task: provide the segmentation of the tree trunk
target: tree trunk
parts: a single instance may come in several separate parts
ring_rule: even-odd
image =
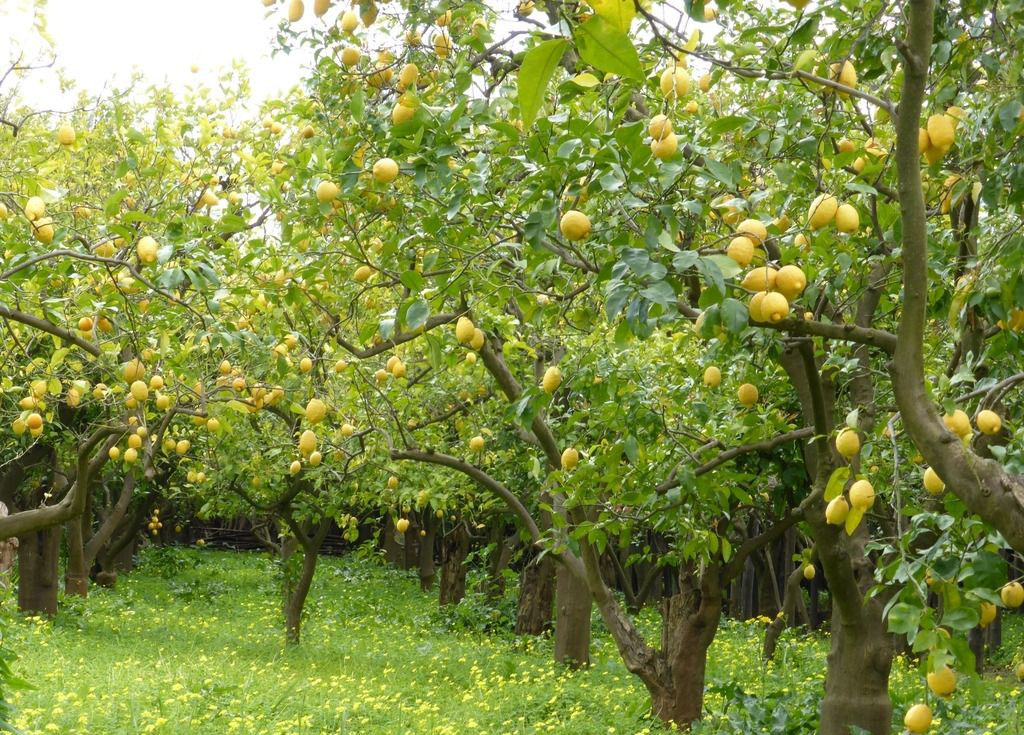
[[[773,659],[779,637],[784,629],[795,624],[798,617],[797,612],[803,608],[802,590],[801,585],[803,578],[803,568],[801,564],[792,571],[786,581],[783,599],[783,610],[767,627],[763,647],[762,656],[765,661]],[[803,615],[806,619],[806,610]]]
[[[552,610],[555,588],[554,562],[546,554],[543,558],[531,560],[524,568],[520,576],[520,584],[515,632],[521,635],[540,635],[550,628],[552,620]]]
[[[892,642],[882,618],[882,603],[874,599],[864,605],[864,613],[858,623],[843,621],[838,604],[834,608],[831,639],[832,644],[828,659],[824,698],[821,711],[820,735],[849,735],[851,725],[862,728],[873,735],[888,735],[891,729],[893,708],[888,693],[888,683],[893,653]]]
[[[669,669],[662,674],[660,685],[649,689],[652,697],[652,713],[662,720],[687,729],[702,716],[707,657],[707,652],[716,634],[722,611],[722,600],[717,569],[710,566],[706,572],[708,579],[697,579],[691,570],[681,569],[679,578],[680,592],[662,603],[663,615],[662,650]]]
[[[19,569],[18,602],[19,610],[35,614],[54,615],[57,611],[58,589],[58,566],[60,531],[60,526],[45,529],[27,534],[19,538]]]
[[[437,519],[428,507],[423,513],[423,530],[426,535],[420,537],[418,556],[418,566],[420,583],[422,591],[428,591],[432,589],[435,573],[434,549],[437,529]]]
[[[85,564],[84,541],[84,531],[85,515],[71,519],[66,525],[68,549],[68,555],[65,579],[65,594],[88,597],[88,569]]]
[[[298,644],[300,640],[301,619],[305,603],[315,574],[319,553],[318,548],[309,548],[303,549],[303,558],[300,574],[294,585],[291,586],[284,605],[286,636],[286,642],[290,644]]]
[[[556,662],[565,664],[572,668],[579,668],[589,666],[590,660],[589,655],[591,631],[591,593],[585,581],[576,577],[563,565],[558,565],[556,572],[556,601],[557,609],[554,656]]]
[[[517,544],[518,537],[514,534],[506,539],[505,534],[506,525],[503,517],[499,517],[491,527],[490,549],[488,555],[488,575],[484,587],[485,595],[492,600],[499,600],[504,596],[506,585],[504,573],[511,560]]]
[[[464,522],[459,522],[456,526],[442,541],[442,553],[443,559],[440,585],[439,604],[444,605],[452,605],[457,604],[465,597],[466,583],[466,570],[465,561],[469,548],[469,537]]]
[[[103,518],[98,528],[84,545],[84,558],[83,567],[89,573],[102,549],[110,543],[125,518],[131,503],[135,487],[135,476],[129,473],[124,477],[121,493],[116,501]],[[83,532],[88,530],[88,526],[83,526]]]
[[[404,559],[404,547],[397,539],[397,531],[390,515],[385,516],[384,526],[382,532],[382,544],[386,561],[391,564],[397,566],[402,566]]]

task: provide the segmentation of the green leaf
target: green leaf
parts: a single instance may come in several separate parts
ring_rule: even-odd
[[[643,69],[634,46],[624,32],[615,27],[599,15],[595,15],[577,27],[575,37],[576,45],[582,59],[588,64],[602,71],[621,75],[642,82],[644,78]]]
[[[967,631],[977,626],[980,620],[980,615],[978,611],[969,607],[958,607],[951,609],[946,609],[941,620],[942,625],[951,627],[955,630],[960,630]]]
[[[704,166],[713,177],[730,188],[734,188],[738,180],[738,170],[734,167],[728,164],[722,163],[710,158],[704,157]]]
[[[636,13],[633,0],[587,0],[588,4],[594,9],[595,13],[620,31],[627,32]]]
[[[737,275],[742,269],[735,260],[723,254],[713,254],[705,257],[705,259],[710,260],[716,264],[721,272],[723,278],[731,278]]]
[[[834,470],[828,481],[825,492],[824,501],[829,502],[841,494],[850,476],[850,471],[849,467],[840,467]]]
[[[917,628],[919,624],[922,611],[920,607],[916,607],[904,602],[900,602],[892,607],[888,614],[888,628],[890,632],[900,634],[906,634],[913,633]]]
[[[747,305],[737,299],[727,298],[722,301],[720,306],[720,310],[722,321],[729,332],[734,333],[739,333],[749,325],[749,313]]]
[[[848,536],[852,536],[853,533],[860,524],[864,516],[864,509],[855,507],[850,509],[845,521],[845,529]]]
[[[572,82],[581,87],[588,89],[592,88],[600,83],[600,80],[594,75],[588,72],[583,72],[571,78]]]
[[[405,272],[400,276],[400,280],[410,291],[415,292],[422,290],[425,284],[425,280],[421,274],[416,271],[410,270]]]
[[[544,99],[548,84],[568,44],[566,39],[559,38],[545,41],[528,51],[524,57],[518,76],[517,84],[520,113],[524,127],[532,125]]]
[[[419,298],[411,304],[406,311],[405,320],[408,326],[412,329],[416,329],[424,325],[430,313],[430,308],[428,303],[425,299]]]

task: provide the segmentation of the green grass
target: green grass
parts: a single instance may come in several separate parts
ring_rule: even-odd
[[[19,656],[14,669],[36,686],[34,690],[15,692],[16,723],[27,734],[134,735],[138,734],[269,735],[422,733],[440,735],[565,733],[575,735],[657,732],[660,728],[647,718],[647,693],[621,664],[610,640],[596,624],[593,668],[572,674],[552,665],[550,641],[479,632],[451,622],[474,618],[439,614],[434,596],[420,592],[415,577],[352,558],[325,558],[310,599],[300,647],[284,647],[275,564],[264,555],[187,550],[151,556],[139,570],[122,578],[115,590],[94,589],[88,601],[71,600],[55,621],[9,615],[14,601],[6,595],[8,644]],[[824,670],[825,639],[785,635],[775,665],[765,672],[758,661],[763,625],[759,623],[724,624],[711,653],[707,717],[702,732],[811,733]],[[935,732],[1020,734],[1024,715],[1019,688],[1007,680],[988,679],[960,690],[949,705],[936,707],[943,720]],[[898,709],[921,695],[922,678],[901,662],[894,671],[892,691]],[[1021,645],[1020,625],[1009,630],[1012,645]]]

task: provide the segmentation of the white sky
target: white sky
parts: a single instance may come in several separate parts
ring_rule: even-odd
[[[45,7],[46,28],[53,41],[58,64],[80,87],[92,94],[100,94],[113,80],[123,84],[136,66],[150,83],[169,81],[177,91],[197,82],[214,83],[218,70],[229,68],[233,59],[242,59],[249,68],[254,97],[257,102],[287,90],[302,79],[301,68],[306,58],[300,51],[271,59],[269,52],[278,21],[285,14],[285,3],[278,2],[270,19],[261,0],[48,0]],[[48,59],[53,53],[32,29],[32,3],[28,0],[0,0],[0,64],[5,69],[13,52],[26,50],[28,59]],[[33,77],[44,84],[21,84],[22,94],[32,105],[52,108],[69,106],[74,97],[62,95],[52,73],[44,72]],[[313,22],[312,4],[309,0],[303,26]],[[190,71],[192,63],[201,67],[196,75]],[[333,20],[336,12],[326,16]]]

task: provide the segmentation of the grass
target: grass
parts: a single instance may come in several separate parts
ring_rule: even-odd
[[[551,663],[551,641],[474,630],[463,623],[489,615],[500,622],[501,610],[485,611],[476,600],[455,614],[438,612],[435,596],[419,592],[416,577],[353,558],[325,558],[312,593],[300,647],[284,647],[275,564],[265,555],[189,550],[157,551],[113,590],[95,589],[88,601],[70,600],[55,621],[11,615],[12,596],[5,596],[7,644],[20,655],[14,669],[37,687],[15,693],[16,723],[28,735],[135,735],[139,733],[225,735],[369,735],[407,733],[439,735],[636,734],[662,730],[647,717],[648,698],[640,683],[623,668],[608,636],[595,625],[594,664],[587,672],[565,672]],[[826,640],[813,636],[784,635],[775,664],[764,670],[759,661],[762,623],[725,623],[711,652],[707,718],[698,730],[727,733],[811,733],[825,667]],[[1020,689],[1004,677],[964,685],[948,705],[938,704],[936,732],[1019,734],[1024,720]],[[893,671],[892,692],[898,710],[921,696],[922,678],[901,660]],[[1015,624],[1007,636],[1018,649],[1024,632]]]

